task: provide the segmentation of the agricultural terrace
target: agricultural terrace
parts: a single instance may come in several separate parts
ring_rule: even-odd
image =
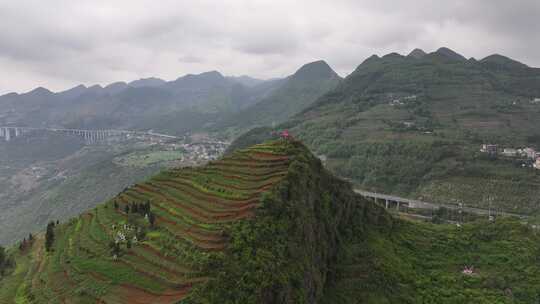
[[[175,303],[184,298],[193,286],[208,279],[201,270],[212,252],[223,250],[228,242],[227,228],[234,222],[254,216],[262,193],[268,190],[286,176],[290,160],[286,153],[286,141],[280,140],[251,147],[200,168],[175,169],[163,172],[147,181],[128,188],[104,204],[54,228],[55,240],[50,251],[45,251],[43,236],[38,236],[30,249],[17,254],[17,267],[13,275],[0,283],[0,303]]]

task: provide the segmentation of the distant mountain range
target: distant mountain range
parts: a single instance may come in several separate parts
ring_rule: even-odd
[[[195,75],[189,74],[168,82],[158,78],[147,78],[128,82],[116,82],[104,87],[97,85],[88,87],[80,85],[62,92],[54,93],[41,87],[22,94],[12,93],[0,96],[0,125],[16,125],[40,127],[45,126],[53,126],[96,129],[103,128],[152,129],[168,133],[179,134],[219,123],[226,126],[231,119],[234,123],[240,112],[243,118],[251,112],[263,114],[265,119],[262,123],[280,121],[297,112],[330,88],[339,80],[339,76],[324,62],[316,62],[303,67],[292,76],[282,79],[261,80],[247,76],[234,77],[230,76],[225,77],[216,70]],[[241,124],[243,128],[260,124],[254,116]],[[250,106],[258,104],[253,110],[249,110]],[[264,106],[258,102],[269,103]],[[264,110],[265,106],[272,109]]]
[[[302,111],[275,128],[277,130],[289,128],[293,135],[301,139],[314,151],[327,158],[327,166],[341,176],[349,178],[361,188],[447,203],[457,202],[484,207],[490,206],[510,211],[529,213],[540,212],[540,175],[538,170],[527,169],[527,160],[493,160],[478,152],[483,143],[499,144],[500,149],[525,147],[540,148],[540,103],[536,102],[540,96],[540,70],[501,55],[491,55],[481,60],[469,59],[447,48],[441,48],[431,54],[417,49],[406,56],[394,53],[380,57],[373,55],[362,63],[334,89],[329,91]],[[230,148],[252,144],[268,138],[272,127],[255,129],[240,137]]]
[[[219,113],[233,112],[243,108],[258,99],[257,94],[264,95],[272,86],[261,89],[254,88],[257,79],[225,77],[218,72],[214,71],[195,75],[187,75],[172,81],[166,81],[156,78],[149,78],[137,80],[128,83],[117,82],[104,87],[97,85],[89,87],[81,85],[62,92],[54,93],[44,88],[38,88],[23,94],[10,93],[0,97],[1,110],[0,117],[1,124],[12,124],[32,126],[58,126],[80,128],[112,128],[151,129],[155,128],[174,133],[181,133],[195,127],[200,127]],[[195,117],[195,119],[181,119],[182,122],[167,126],[166,122],[171,120],[173,116],[182,117]]]

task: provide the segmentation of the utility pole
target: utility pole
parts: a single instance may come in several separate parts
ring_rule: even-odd
[[[463,223],[463,203],[460,201],[458,201],[458,217],[457,221]]]
[[[493,198],[494,197],[490,196],[488,198],[489,207],[488,208],[488,218],[490,222],[491,220],[492,222],[493,218],[491,214],[491,210]]]

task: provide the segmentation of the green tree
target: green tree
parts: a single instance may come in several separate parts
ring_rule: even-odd
[[[23,239],[19,245],[19,248],[21,251],[25,249],[27,244],[26,238],[23,238]]]
[[[150,202],[148,201],[147,200],[144,206],[144,212],[145,214],[149,213],[151,208],[150,207]]]
[[[119,257],[121,252],[120,244],[119,243],[114,241],[110,241],[109,245],[110,251],[111,249],[111,254],[112,256]]]
[[[5,269],[7,265],[7,256],[4,248],[0,246],[0,277],[4,275]]]
[[[0,246],[0,270],[2,269],[4,264],[7,259],[6,253],[4,248]]]
[[[133,202],[131,207],[131,211],[134,213],[138,213],[138,203],[134,202]]]
[[[151,211],[148,215],[148,220],[152,228],[153,226],[154,228],[155,220],[155,216]]]
[[[50,251],[55,238],[54,233],[55,222],[50,222],[47,226],[45,238],[45,247],[47,251]]]

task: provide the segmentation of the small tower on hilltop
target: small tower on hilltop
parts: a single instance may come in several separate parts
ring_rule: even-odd
[[[287,140],[292,139],[292,137],[288,131],[289,130],[284,130],[280,133],[280,137],[285,140]]]

